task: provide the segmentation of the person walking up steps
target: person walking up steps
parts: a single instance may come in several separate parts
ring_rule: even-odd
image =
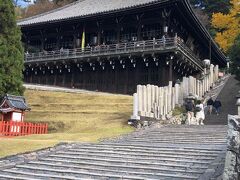
[[[204,110],[203,99],[201,102],[200,99],[197,103],[195,110],[196,110],[196,124],[200,125],[204,125],[203,121],[205,120],[205,115]]]
[[[193,100],[188,100],[185,105],[185,106],[187,113],[187,123],[185,124],[191,125],[194,117],[194,105]]]
[[[210,98],[207,102],[207,106],[209,114],[211,115],[214,101],[213,100],[211,96]]]
[[[219,115],[220,111],[220,109],[222,105],[220,101],[221,100],[216,99],[213,104],[213,106],[215,109],[217,115]]]

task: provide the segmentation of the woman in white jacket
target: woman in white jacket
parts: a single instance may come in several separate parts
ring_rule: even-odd
[[[196,112],[197,110],[196,115],[196,123],[200,125],[204,125],[203,121],[205,120],[205,116],[204,109],[203,101],[199,101],[196,106]]]

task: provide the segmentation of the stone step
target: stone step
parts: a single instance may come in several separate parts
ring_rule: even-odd
[[[214,144],[210,143],[208,144],[204,144],[198,143],[200,144],[183,143],[177,144],[179,143],[159,143],[137,142],[122,142],[122,144],[130,146],[132,145],[137,146],[142,146],[142,147],[146,146],[161,147],[159,146],[166,147],[179,148],[183,147],[187,147],[192,149],[196,148],[197,149],[201,148],[203,150],[208,150],[210,151],[211,149],[216,150],[218,149],[220,151],[226,151],[226,143],[224,144]]]
[[[147,153],[126,152],[122,152],[116,151],[118,152],[108,151],[77,151],[79,152],[70,151],[64,152],[66,151],[58,151],[56,154],[72,155],[84,156],[84,155],[89,156],[105,156],[107,155],[115,157],[122,157],[120,156],[129,157],[141,157],[141,159],[148,159],[149,157],[154,158],[166,158],[173,159],[196,160],[205,160],[209,161],[215,159],[216,156],[205,156],[204,154],[190,155],[186,153],[187,154],[180,155],[182,154],[177,154],[173,152],[172,154],[168,154],[166,155],[161,153],[151,153],[145,152]]]
[[[151,137],[164,139],[177,138],[181,138],[196,139],[194,138],[199,139],[205,138],[210,139],[220,139],[218,138],[222,139],[226,137],[227,136],[222,134],[220,135],[211,135],[213,136],[207,135],[208,136],[204,135],[200,135],[188,134],[185,136],[182,135],[184,134],[163,134],[165,135],[159,134],[143,134],[145,135],[138,136],[134,136],[131,138],[136,138],[143,137],[141,138],[147,137]],[[161,135],[163,136],[160,136]]]
[[[156,168],[154,167],[162,168],[166,168],[185,169],[206,169],[206,165],[202,165],[196,164],[198,165],[192,164],[193,165],[183,164],[179,164],[167,162],[161,163],[152,163],[150,162],[146,163],[135,161],[137,162],[127,161],[123,161],[125,160],[119,161],[96,161],[90,160],[92,161],[87,161],[75,159],[71,160],[71,159],[60,158],[54,157],[56,158],[47,157],[49,158],[41,158],[41,161],[63,162],[71,164],[71,163],[76,164],[78,164],[82,166],[89,166],[90,164],[97,165],[113,167],[130,167],[128,166],[140,167],[145,166],[151,168]]]
[[[80,162],[84,161],[85,162],[95,162],[104,163],[121,165],[126,166],[130,164],[135,165],[143,165],[143,164],[147,166],[147,165],[156,166],[163,166],[184,167],[188,167],[197,168],[204,167],[209,163],[184,163],[186,164],[179,162],[163,161],[158,162],[154,161],[155,162],[147,161],[143,161],[127,160],[123,158],[121,159],[114,159],[100,158],[82,157],[73,157],[71,158],[67,156],[68,157],[59,156],[56,155],[48,157],[52,159],[62,160],[66,160],[66,162],[69,161]]]
[[[178,138],[174,137],[164,138],[160,138],[149,136],[145,136],[147,137],[136,137],[128,139],[130,140],[149,140],[164,141],[183,141],[198,142],[204,141],[209,142],[223,142],[227,140],[224,137],[220,138],[203,138],[205,137],[199,138],[189,138],[187,137],[183,138],[185,137]]]
[[[108,178],[115,179],[131,179],[142,180],[145,178],[129,176],[128,175],[124,176],[111,174],[102,174],[91,172],[86,170],[72,171],[74,170],[58,169],[53,168],[51,169],[47,168],[43,168],[26,166],[26,168],[24,169],[15,168],[7,170],[5,170],[3,171],[11,174],[22,175],[23,175],[35,177],[41,177],[44,179],[67,179],[71,180],[88,179],[104,179]],[[70,176],[66,174],[71,174],[71,176]],[[30,170],[30,171],[27,170],[31,169]]]
[[[156,151],[158,150],[146,150],[148,151],[142,150],[137,150],[119,149],[114,149],[104,148],[101,150],[100,150],[97,148],[82,148],[80,149],[71,149],[67,152],[81,153],[86,152],[93,152],[97,153],[99,152],[107,154],[107,153],[124,154],[143,155],[148,156],[152,155],[154,156],[158,155],[161,157],[167,157],[171,156],[174,157],[174,155],[182,157],[186,157],[187,156],[195,158],[204,157],[213,158],[217,156],[219,152],[214,153],[214,152],[207,153],[195,152],[177,152],[179,151],[173,152],[175,151],[170,152],[162,150]]]
[[[103,177],[129,179],[147,179],[163,179],[163,177],[168,178],[177,178],[192,179],[196,179],[200,176],[199,173],[193,174],[181,172],[175,173],[167,171],[163,172],[156,172],[152,173],[144,172],[121,171],[115,170],[116,171],[105,169],[106,170],[92,169],[90,168],[86,169],[82,169],[81,166],[77,167],[78,168],[71,167],[65,168],[67,167],[63,167],[45,166],[41,166],[37,164],[36,165],[30,164],[32,165],[22,165],[20,166],[20,170],[29,171],[27,172],[36,171],[48,174],[55,174],[62,175],[71,173],[72,176],[78,177],[82,177],[83,172],[84,173],[88,173],[89,176],[95,175],[100,175]]]
[[[109,171],[111,172],[120,171],[124,173],[127,172],[134,172],[142,174],[140,173],[142,172],[147,173],[151,173],[162,172],[166,173],[167,172],[171,172],[172,174],[177,173],[186,173],[184,174],[191,173],[196,174],[200,174],[206,169],[196,169],[176,168],[171,168],[157,167],[137,166],[130,165],[126,166],[119,166],[103,165],[95,162],[87,164],[88,165],[80,165],[72,163],[69,164],[65,162],[61,163],[57,161],[58,162],[52,161],[39,161],[35,162],[29,162],[29,166],[30,165],[34,164],[38,166],[42,165],[45,166],[49,166],[65,168],[73,168],[88,169],[102,171]]]
[[[139,152],[154,153],[158,154],[159,153],[163,153],[172,154],[172,152],[177,153],[190,153],[188,154],[195,153],[199,154],[203,153],[206,155],[216,155],[216,153],[218,153],[224,150],[225,149],[221,149],[218,147],[214,148],[210,147],[206,148],[202,148],[199,146],[195,148],[194,147],[190,147],[190,148],[186,146],[186,147],[182,146],[180,147],[172,146],[166,145],[168,146],[157,146],[146,144],[148,145],[141,144],[137,144],[137,145],[133,144],[129,144],[109,143],[105,143],[103,144],[82,144],[76,145],[68,150],[71,151],[76,151],[85,149],[86,150],[100,150],[121,151],[132,152],[130,151]]]
[[[198,144],[200,143],[204,145],[210,144],[217,145],[222,145],[226,144],[226,140],[222,141],[197,141],[191,140],[193,141],[184,140],[180,141],[170,140],[164,140],[166,141],[160,140],[155,140],[149,139],[137,140],[131,139],[127,142],[130,143],[136,143],[134,142],[141,143],[150,143],[148,144],[155,143],[159,144],[163,143],[167,143],[180,144]]]
[[[0,171],[0,180],[12,179],[17,180],[44,180],[40,178],[35,177],[37,176],[32,176],[20,174],[17,174],[17,175],[13,173],[3,172],[5,171]]]
[[[81,156],[71,155],[56,154],[48,156],[51,157],[56,158],[54,157],[60,158],[73,159],[89,161],[89,160],[100,161],[114,162],[122,160],[129,162],[138,161],[149,163],[147,162],[155,163],[153,162],[160,163],[169,162],[179,164],[196,164],[205,165],[210,163],[212,161],[206,160],[192,160],[188,159],[186,160],[182,159],[166,158],[147,158],[135,157],[117,156],[113,156],[105,154],[101,155],[97,156],[99,155],[92,156],[94,155]]]

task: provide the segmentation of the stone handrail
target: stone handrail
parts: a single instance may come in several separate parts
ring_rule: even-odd
[[[238,116],[228,115],[228,128],[229,126],[227,141],[227,150],[225,164],[223,176],[223,180],[239,180],[240,176],[240,116]]]

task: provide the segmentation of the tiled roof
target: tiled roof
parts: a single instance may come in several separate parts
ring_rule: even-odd
[[[5,101],[8,105],[10,109],[11,108],[25,111],[26,110],[30,110],[30,109],[26,103],[25,100],[25,98],[21,96],[17,96],[9,95],[8,94],[6,95],[2,98],[2,101],[1,105],[2,103],[1,107],[4,103]]]
[[[171,0],[79,0],[79,1],[57,9],[38,15],[28,18],[22,20],[17,23],[21,26],[28,25],[42,23],[54,21],[58,21],[65,20],[71,18],[83,17],[88,16],[109,12],[126,9],[130,8],[141,7],[141,6],[156,3],[169,1]]]

